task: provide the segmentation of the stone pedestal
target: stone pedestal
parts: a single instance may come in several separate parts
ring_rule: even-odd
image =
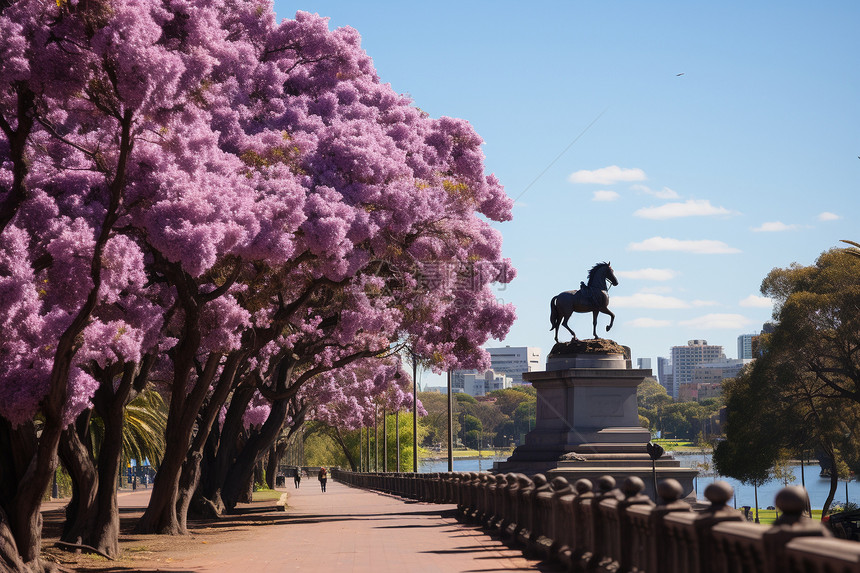
[[[602,475],[612,475],[619,483],[632,474],[641,477],[646,484],[648,494],[653,496],[651,460],[645,446],[650,440],[650,431],[639,426],[636,388],[651,373],[650,369],[631,369],[627,358],[622,353],[584,353],[580,354],[549,354],[546,371],[525,373],[523,377],[537,389],[536,425],[508,460],[494,464],[494,470],[502,472],[546,473],[548,478],[562,476],[572,483],[581,478],[595,479]],[[684,468],[668,454],[656,461],[657,479],[677,478],[684,489],[685,497],[693,494],[693,480],[697,470]]]

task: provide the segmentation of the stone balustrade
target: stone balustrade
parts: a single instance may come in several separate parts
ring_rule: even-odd
[[[645,485],[639,477],[628,477],[618,489],[614,478],[604,475],[594,484],[584,478],[571,485],[563,476],[548,481],[544,475],[492,474],[487,472],[411,473],[360,473],[332,470],[332,477],[346,484],[426,502],[457,505],[457,519],[480,526],[529,554],[560,562],[573,571],[681,573],[860,573],[860,543],[832,538],[824,526],[801,515],[806,504],[806,491],[797,486],[782,489],[774,501],[782,516],[770,527],[745,521],[741,513],[727,505],[734,492],[725,481],[709,485],[704,492],[711,505],[699,512],[680,499],[683,489],[673,478],[657,484],[658,504],[643,494]]]

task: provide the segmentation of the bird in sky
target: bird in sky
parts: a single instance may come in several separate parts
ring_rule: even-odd
[[[676,77],[682,76],[686,74],[682,72],[683,73],[680,73],[676,74]]]

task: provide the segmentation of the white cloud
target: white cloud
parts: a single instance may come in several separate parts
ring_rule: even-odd
[[[673,291],[673,288],[670,286],[665,286],[659,285],[661,286],[655,286],[645,287],[641,288],[639,292],[645,293],[662,294],[667,294]]]
[[[631,189],[662,199],[677,199],[681,196],[675,191],[667,187],[664,187],[660,190],[654,190],[645,185],[639,184],[633,184]]]
[[[617,200],[620,196],[617,192],[609,190],[598,190],[593,193],[592,201],[602,202],[606,202],[613,201]]]
[[[580,170],[573,173],[567,179],[572,183],[588,183],[608,185],[623,181],[639,181],[647,179],[646,175],[641,169],[635,168],[622,168],[615,165],[593,170]]]
[[[660,309],[682,309],[691,308],[690,304],[678,298],[674,297],[651,293],[640,292],[629,296],[612,296],[610,303],[612,307]]]
[[[648,318],[638,318],[633,320],[626,323],[626,324],[635,328],[653,328],[666,327],[671,326],[671,321]]]
[[[634,216],[649,219],[659,219],[657,220],[695,216],[706,216],[729,215],[733,212],[723,207],[712,206],[708,200],[688,200],[684,202],[678,202],[668,203],[660,206],[643,208],[634,212]]]
[[[834,213],[830,212],[821,212],[817,217],[818,220],[823,222],[826,221],[832,221],[841,219],[842,217]]]
[[[754,322],[741,314],[708,314],[693,319],[679,322],[679,325],[701,329],[725,329],[742,330]]]
[[[619,277],[637,280],[666,281],[670,280],[678,276],[677,271],[670,269],[665,269],[646,268],[642,269],[625,271],[617,271],[616,274]]]
[[[740,249],[732,247],[721,241],[713,240],[682,240],[658,236],[650,238],[638,243],[630,243],[627,248],[632,251],[669,251],[684,252],[696,254],[728,254],[741,253]]]
[[[779,232],[795,230],[801,227],[794,224],[790,225],[777,221],[773,222],[764,222],[761,226],[752,228],[753,232]]]
[[[766,297],[755,295],[750,295],[738,302],[741,307],[766,308],[771,308],[773,303],[771,299]]]
[[[701,307],[716,306],[718,303],[714,301],[702,300],[695,300],[690,303],[694,307]]]

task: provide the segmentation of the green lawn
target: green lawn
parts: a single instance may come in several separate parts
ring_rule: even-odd
[[[447,459],[447,450],[443,449],[439,451],[430,450],[425,448],[420,448],[420,458],[443,459]],[[455,449],[453,452],[453,458],[457,459],[464,458],[478,458],[479,454],[478,450],[472,449]],[[480,452],[480,457],[494,457],[498,454],[500,456],[510,456],[513,449],[500,449],[496,450],[490,449],[485,449]]]
[[[697,450],[702,449],[697,446],[691,441],[671,439],[660,439],[652,439],[652,442],[661,446],[667,451],[674,451]]]
[[[274,490],[261,490],[253,492],[253,501],[268,501],[279,500],[282,494],[282,492]]]
[[[777,511],[773,510],[759,509],[759,520],[761,524],[772,524],[776,520],[777,516]],[[812,519],[816,521],[820,521],[821,517],[821,510],[812,510]],[[755,517],[755,508],[751,509],[751,514]]]

